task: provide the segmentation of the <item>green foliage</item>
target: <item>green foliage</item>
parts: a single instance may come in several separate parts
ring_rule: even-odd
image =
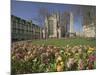
[[[43,45],[41,44],[48,45],[52,45],[62,47],[68,45],[72,46],[79,45],[88,45],[95,46],[96,44],[96,40],[95,39],[91,39],[90,37],[90,39],[84,38],[68,38],[66,39],[55,39],[41,40],[33,40],[33,44],[38,45]]]

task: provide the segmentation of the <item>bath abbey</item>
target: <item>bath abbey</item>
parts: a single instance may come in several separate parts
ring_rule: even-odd
[[[48,17],[45,17],[45,23],[43,31],[42,29],[43,37],[44,38],[61,38],[74,37],[78,36],[83,37],[95,37],[96,35],[96,20],[95,22],[96,18],[95,13],[94,11],[90,9],[91,10],[88,10],[84,12],[83,21],[82,28],[82,32],[78,32],[74,31],[74,22],[75,18],[74,20],[74,14],[72,12],[68,13],[67,17],[66,15],[67,19],[65,20],[66,19],[61,20],[62,17],[58,14],[60,13],[55,13]]]

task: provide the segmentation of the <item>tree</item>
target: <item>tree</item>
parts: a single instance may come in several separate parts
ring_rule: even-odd
[[[49,20],[48,19],[48,18],[50,15],[50,14],[47,8],[46,8],[40,7],[42,8],[39,8],[38,12],[39,16],[38,14],[38,20],[42,21],[44,23],[45,35],[46,40],[48,37],[47,25],[46,27],[45,24],[45,19]]]

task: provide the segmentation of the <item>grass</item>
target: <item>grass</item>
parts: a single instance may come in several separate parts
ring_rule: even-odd
[[[69,38],[67,39],[52,39],[42,40],[44,39],[37,40],[33,40],[33,44],[38,45],[43,45],[41,44],[47,45],[51,45],[58,46],[62,47],[61,46],[71,45],[69,46],[80,45],[85,45],[96,46],[96,40],[95,39],[87,38]]]

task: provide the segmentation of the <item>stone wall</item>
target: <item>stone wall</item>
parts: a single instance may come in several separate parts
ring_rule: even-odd
[[[87,37],[95,37],[96,35],[96,29],[95,25],[84,25],[83,28],[84,36]]]

